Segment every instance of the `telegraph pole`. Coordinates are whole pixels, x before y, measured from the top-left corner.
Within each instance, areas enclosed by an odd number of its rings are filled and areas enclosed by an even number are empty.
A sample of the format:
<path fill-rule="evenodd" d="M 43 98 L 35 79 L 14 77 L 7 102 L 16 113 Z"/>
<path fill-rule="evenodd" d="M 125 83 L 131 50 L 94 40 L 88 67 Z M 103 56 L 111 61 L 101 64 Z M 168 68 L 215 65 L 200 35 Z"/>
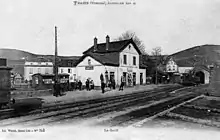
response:
<path fill-rule="evenodd" d="M 57 57 L 58 56 L 57 49 L 57 28 L 55 25 L 55 55 L 54 60 L 55 64 L 54 68 L 55 78 L 55 83 L 59 82 L 58 81 L 58 71 L 57 60 L 58 62 Z"/>
<path fill-rule="evenodd" d="M 157 86 L 158 82 L 158 72 L 157 67 L 158 69 L 157 63 L 158 65 L 157 60 L 157 55 L 156 57 L 156 75 L 155 79 L 156 77 L 155 82 Z"/>

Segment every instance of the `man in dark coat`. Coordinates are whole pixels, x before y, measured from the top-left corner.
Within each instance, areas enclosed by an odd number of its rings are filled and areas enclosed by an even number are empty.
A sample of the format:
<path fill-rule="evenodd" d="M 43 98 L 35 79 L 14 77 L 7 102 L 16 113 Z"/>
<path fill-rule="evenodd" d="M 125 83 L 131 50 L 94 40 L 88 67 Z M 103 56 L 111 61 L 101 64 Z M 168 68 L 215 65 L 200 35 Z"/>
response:
<path fill-rule="evenodd" d="M 86 82 L 86 90 L 89 91 L 89 79 L 87 79 Z"/>
<path fill-rule="evenodd" d="M 103 74 L 100 75 L 101 85 L 102 92 L 104 95 L 105 90 L 105 86 Z"/>
<path fill-rule="evenodd" d="M 112 88 L 115 89 L 115 79 L 112 79 Z"/>
<path fill-rule="evenodd" d="M 54 87 L 54 96 L 57 96 L 55 97 L 60 96 L 61 96 L 60 89 L 61 91 L 60 86 L 61 85 L 57 82 L 55 82 Z"/>
<path fill-rule="evenodd" d="M 125 83 L 125 77 L 123 75 L 121 78 L 121 83 L 119 88 L 119 92 L 121 89 L 123 92 L 123 88 Z"/>
<path fill-rule="evenodd" d="M 56 96 L 57 98 L 57 87 L 56 83 L 57 85 L 56 81 L 53 86 L 54 92 L 53 91 L 53 96 Z"/>
<path fill-rule="evenodd" d="M 94 90 L 94 83 L 92 79 L 90 82 L 91 91 L 92 90 Z"/>
<path fill-rule="evenodd" d="M 82 90 L 82 83 L 80 79 L 78 83 L 79 90 Z"/>

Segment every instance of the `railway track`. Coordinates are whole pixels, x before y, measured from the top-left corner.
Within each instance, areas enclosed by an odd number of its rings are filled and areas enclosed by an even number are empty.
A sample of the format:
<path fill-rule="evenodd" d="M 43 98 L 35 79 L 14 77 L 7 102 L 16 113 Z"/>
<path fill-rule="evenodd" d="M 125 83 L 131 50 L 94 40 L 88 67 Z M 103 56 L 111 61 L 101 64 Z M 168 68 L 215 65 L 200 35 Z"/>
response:
<path fill-rule="evenodd" d="M 200 98 L 200 94 L 189 92 L 182 95 L 180 95 L 176 97 L 171 97 L 166 100 L 156 103 L 158 104 L 149 105 L 148 107 L 133 111 L 126 114 L 121 115 L 114 118 L 110 120 L 108 120 L 108 123 L 112 126 L 110 127 L 121 126 L 129 126 L 140 121 L 144 119 L 147 120 L 153 119 L 150 117 L 159 116 L 164 112 L 168 112 L 176 107 L 182 106 L 182 104 L 188 101 L 195 99 Z"/>
<path fill-rule="evenodd" d="M 82 102 L 71 104 L 66 104 L 62 105 L 58 108 L 54 107 L 48 107 L 50 108 L 46 110 L 48 112 L 46 113 L 40 114 L 36 114 L 37 111 L 31 115 L 26 116 L 18 118 L 14 120 L 9 120 L 5 122 L 5 120 L 1 121 L 0 122 L 1 126 L 15 125 L 27 123 L 32 123 L 32 125 L 35 125 L 35 123 L 38 125 L 48 124 L 53 122 L 60 121 L 67 119 L 70 119 L 78 117 L 89 117 L 97 115 L 101 113 L 104 113 L 131 106 L 143 104 L 147 104 L 150 101 L 155 100 L 159 100 L 173 95 L 167 94 L 174 90 L 181 88 L 179 87 L 175 87 L 171 88 L 167 88 L 154 91 L 151 91 L 140 93 L 128 95 L 124 95 L 102 99 L 88 101 L 86 102 Z M 41 123 L 41 124 L 37 123 L 40 119 Z M 43 110 L 39 110 L 40 112 Z"/>
<path fill-rule="evenodd" d="M 28 112 L 19 112 L 23 109 L 18 110 L 18 111 L 14 109 L 9 109 L 0 111 L 1 113 L 2 111 L 0 118 L 1 120 L 4 119 L 18 117 L 29 115 L 33 115 L 37 114 L 44 113 L 66 109 L 78 107 L 85 106 L 89 104 L 92 104 L 105 102 L 114 101 L 122 99 L 127 99 L 140 96 L 143 96 L 147 94 L 154 94 L 158 92 L 165 91 L 167 90 L 170 91 L 174 90 L 179 89 L 182 87 L 180 86 L 177 86 L 173 87 L 167 87 L 153 91 L 149 91 L 137 93 L 133 93 L 129 94 L 116 96 L 104 98 L 90 100 L 86 101 L 74 102 L 49 105 L 47 105 L 41 108 Z"/>

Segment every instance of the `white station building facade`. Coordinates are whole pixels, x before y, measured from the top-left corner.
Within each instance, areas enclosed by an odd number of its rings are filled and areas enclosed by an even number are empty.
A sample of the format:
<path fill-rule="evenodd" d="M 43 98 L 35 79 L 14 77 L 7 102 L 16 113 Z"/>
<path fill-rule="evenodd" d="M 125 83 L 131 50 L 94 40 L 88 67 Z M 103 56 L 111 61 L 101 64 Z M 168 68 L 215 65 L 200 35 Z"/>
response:
<path fill-rule="evenodd" d="M 106 42 L 104 43 L 98 44 L 97 42 L 97 38 L 94 38 L 94 45 L 84 52 L 82 57 L 79 60 L 76 65 L 76 73 L 77 79 L 82 81 L 83 85 L 88 78 L 94 81 L 95 86 L 100 86 L 101 84 L 100 77 L 101 73 L 107 83 L 110 79 L 114 79 L 116 83 L 116 85 L 120 85 L 121 81 L 121 76 L 123 75 L 126 79 L 126 85 L 134 85 L 145 84 L 146 82 L 146 66 L 142 65 L 140 62 L 139 58 L 141 54 L 141 52 L 132 39 L 110 42 L 110 39 L 108 35 L 106 38 Z"/>
<path fill-rule="evenodd" d="M 31 79 L 32 81 L 32 75 L 37 74 L 35 73 L 46 74 L 53 74 L 53 62 L 48 60 L 46 60 L 42 58 L 36 58 L 38 59 L 29 60 L 25 61 L 24 70 L 24 80 L 30 81 Z"/>

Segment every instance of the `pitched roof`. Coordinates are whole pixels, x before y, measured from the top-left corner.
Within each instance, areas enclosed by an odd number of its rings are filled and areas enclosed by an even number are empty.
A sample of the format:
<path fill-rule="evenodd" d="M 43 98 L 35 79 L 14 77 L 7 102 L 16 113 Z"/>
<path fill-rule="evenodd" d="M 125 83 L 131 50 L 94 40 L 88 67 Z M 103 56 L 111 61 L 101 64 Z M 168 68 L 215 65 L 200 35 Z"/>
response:
<path fill-rule="evenodd" d="M 193 64 L 187 59 L 179 59 L 181 60 L 177 60 L 175 61 L 179 68 L 180 67 L 193 67 Z"/>
<path fill-rule="evenodd" d="M 54 74 L 44 74 L 40 73 L 36 73 L 31 76 L 39 75 L 47 77 L 52 77 L 56 75 Z M 67 73 L 58 73 L 58 76 L 69 76 L 69 74 Z"/>
<path fill-rule="evenodd" d="M 61 67 L 75 67 L 78 61 L 81 57 L 78 57 L 74 58 L 61 58 L 58 63 L 58 66 Z"/>
<path fill-rule="evenodd" d="M 83 61 L 85 57 L 89 56 L 96 60 L 97 61 L 104 65 L 117 66 L 119 66 L 119 53 L 115 52 L 111 52 L 113 53 L 102 53 L 104 54 L 98 53 L 88 53 L 84 55 L 80 58 L 76 64 L 77 65 L 82 61 Z"/>
<path fill-rule="evenodd" d="M 52 62 L 52 60 L 48 58 L 42 57 L 38 57 L 34 58 L 30 58 L 26 61 L 31 62 Z"/>
<path fill-rule="evenodd" d="M 118 41 L 109 42 L 109 47 L 107 51 L 106 48 L 106 43 L 97 44 L 97 48 L 95 52 L 94 51 L 94 45 L 84 52 L 83 53 L 84 55 L 80 58 L 76 64 L 77 65 L 82 61 L 83 61 L 84 58 L 88 56 L 92 57 L 94 59 L 104 65 L 115 66 L 119 66 L 119 56 L 120 52 L 126 48 L 128 44 L 132 44 L 139 54 L 141 54 L 141 52 L 134 42 L 132 38 L 130 39 Z M 140 67 L 145 68 L 147 66 L 141 63 L 140 62 Z"/>
<path fill-rule="evenodd" d="M 97 44 L 97 49 L 96 53 L 104 53 L 117 52 L 121 52 L 129 43 L 133 43 L 132 44 L 140 55 L 141 53 L 141 52 L 134 42 L 133 39 L 127 39 L 129 40 L 125 40 L 117 41 L 109 42 L 109 47 L 107 51 L 106 48 L 106 43 Z M 89 49 L 82 53 L 84 54 L 94 52 L 94 44 L 93 46 L 89 48 Z"/>

